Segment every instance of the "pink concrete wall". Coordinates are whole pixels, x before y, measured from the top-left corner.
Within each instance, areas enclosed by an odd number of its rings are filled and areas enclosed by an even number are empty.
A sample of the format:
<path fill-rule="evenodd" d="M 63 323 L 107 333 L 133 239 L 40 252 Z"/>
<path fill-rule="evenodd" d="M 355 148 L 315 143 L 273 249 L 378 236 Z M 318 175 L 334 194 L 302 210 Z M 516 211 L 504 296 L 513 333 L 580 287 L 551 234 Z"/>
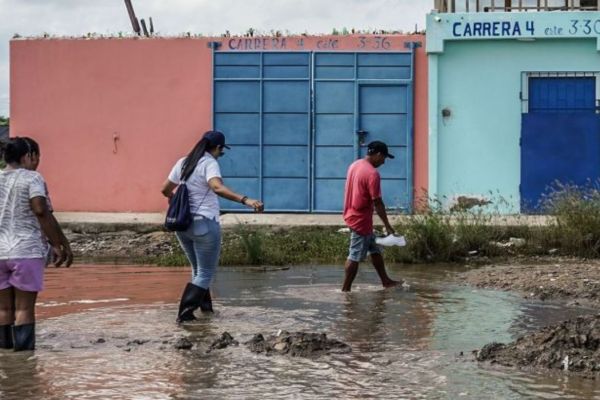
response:
<path fill-rule="evenodd" d="M 295 50 L 401 51 L 407 41 L 424 41 L 424 36 L 405 36 L 393 35 L 382 37 L 356 35 L 340 37 L 245 38 L 135 39 L 59 39 L 15 40 L 10 43 L 11 119 L 11 134 L 32 136 L 40 143 L 42 151 L 41 171 L 48 181 L 55 209 L 61 211 L 147 212 L 164 211 L 166 203 L 158 191 L 174 161 L 188 151 L 199 138 L 200 133 L 211 128 L 212 77 L 211 52 L 207 45 L 210 40 L 222 41 L 221 51 L 271 50 Z M 422 46 L 416 55 L 414 181 L 416 193 L 427 186 L 427 58 Z"/>

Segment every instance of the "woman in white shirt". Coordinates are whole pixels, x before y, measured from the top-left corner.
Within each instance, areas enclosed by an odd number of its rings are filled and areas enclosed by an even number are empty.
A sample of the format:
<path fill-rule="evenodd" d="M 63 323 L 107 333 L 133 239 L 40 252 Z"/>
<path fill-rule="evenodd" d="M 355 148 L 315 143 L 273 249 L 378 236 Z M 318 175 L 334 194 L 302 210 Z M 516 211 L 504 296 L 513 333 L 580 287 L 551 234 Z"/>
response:
<path fill-rule="evenodd" d="M 218 196 L 241 203 L 253 209 L 257 212 L 262 212 L 264 207 L 262 202 L 236 193 L 226 187 L 223 183 L 217 159 L 224 154 L 224 148 L 230 149 L 225 143 L 225 136 L 220 131 L 208 131 L 187 156 L 177 161 L 162 188 L 162 194 L 171 199 L 177 186 L 182 182 L 186 183 L 189 195 L 190 210 L 194 216 L 193 224 L 185 231 L 177 232 L 176 235 L 192 267 L 192 280 L 186 285 L 181 298 L 177 319 L 177 323 L 194 320 L 194 312 L 198 307 L 204 312 L 213 312 L 212 303 L 209 289 L 219 260 L 221 243 L 221 231 L 219 221 L 220 208 Z"/>
<path fill-rule="evenodd" d="M 16 137 L 3 144 L 3 156 L 7 166 L 0 174 L 0 347 L 17 350 L 33 350 L 35 346 L 35 304 L 38 292 L 43 289 L 43 276 L 47 261 L 49 241 L 57 268 L 63 263 L 68 267 L 72 261 L 72 253 L 68 242 L 53 215 L 44 179 L 36 170 L 39 164 L 40 156 L 39 145 L 33 140 L 26 137 Z"/>

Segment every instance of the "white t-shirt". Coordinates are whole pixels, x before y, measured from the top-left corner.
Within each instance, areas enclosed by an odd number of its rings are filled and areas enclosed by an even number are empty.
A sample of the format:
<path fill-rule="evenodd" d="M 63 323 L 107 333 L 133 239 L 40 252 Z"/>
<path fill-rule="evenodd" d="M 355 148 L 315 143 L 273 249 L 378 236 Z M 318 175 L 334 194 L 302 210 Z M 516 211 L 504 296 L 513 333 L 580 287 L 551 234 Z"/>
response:
<path fill-rule="evenodd" d="M 0 171 L 0 259 L 46 258 L 48 251 L 48 247 L 45 236 L 42 231 L 38 221 L 31 208 L 30 199 L 37 197 L 44 197 L 49 201 L 45 182 L 42 176 L 37 172 L 23 169 Z"/>
<path fill-rule="evenodd" d="M 198 216 L 202 216 L 219 221 L 220 208 L 218 197 L 210 187 L 207 182 L 214 177 L 222 178 L 219 165 L 216 159 L 208 153 L 204 153 L 206 154 L 199 160 L 193 173 L 186 182 L 190 199 L 190 208 L 193 215 Z M 169 181 L 179 185 L 183 163 L 186 157 L 177 160 L 168 177 Z"/>

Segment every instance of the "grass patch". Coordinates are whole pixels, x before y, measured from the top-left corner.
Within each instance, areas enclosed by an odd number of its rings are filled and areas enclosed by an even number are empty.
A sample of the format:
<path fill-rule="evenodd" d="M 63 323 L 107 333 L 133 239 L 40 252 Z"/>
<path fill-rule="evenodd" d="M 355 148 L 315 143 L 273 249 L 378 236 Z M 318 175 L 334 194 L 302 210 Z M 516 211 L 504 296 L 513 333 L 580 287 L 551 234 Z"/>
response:
<path fill-rule="evenodd" d="M 409 219 L 395 228 L 397 232 L 404 234 L 407 240 L 407 246 L 402 248 L 390 248 L 385 251 L 394 262 L 417 263 L 458 262 L 474 257 L 496 257 L 510 254 L 518 244 L 522 246 L 522 242 L 514 239 L 510 241 L 513 236 L 521 239 L 524 232 L 516 232 L 515 227 L 496 226 L 490 223 L 494 215 L 485 214 L 481 210 L 475 211 L 445 212 L 440 209 L 426 211 Z"/>
<path fill-rule="evenodd" d="M 243 251 L 245 254 L 245 264 L 252 265 L 260 265 L 263 263 L 265 255 L 263 246 L 265 234 L 263 231 L 250 229 L 246 224 L 239 224 L 234 228 L 233 233 L 241 242 Z"/>
<path fill-rule="evenodd" d="M 241 224 L 234 227 L 223 229 L 220 265 L 236 266 L 241 265 L 271 265 L 275 266 L 297 264 L 341 264 L 346 260 L 349 244 L 349 234 L 337 232 L 340 227 L 321 226 L 315 227 L 298 227 L 280 228 L 246 225 Z M 164 266 L 188 266 L 189 262 L 180 247 L 174 245 L 175 249 L 173 253 L 152 257 L 147 257 L 135 261 L 141 263 L 146 263 Z M 172 239 L 176 242 L 174 235 Z"/>
<path fill-rule="evenodd" d="M 547 234 L 552 238 L 552 243 L 564 254 L 587 258 L 598 258 L 600 254 L 600 192 L 596 183 L 583 186 L 559 185 L 544 198 L 543 209 L 556 217 L 556 223 L 549 227 Z"/>
<path fill-rule="evenodd" d="M 392 248 L 386 251 L 394 262 L 416 263 L 459 262 L 472 258 L 483 259 L 514 254 L 517 247 L 522 248 L 529 242 L 522 239 L 530 233 L 522 226 L 507 226 L 497 223 L 504 218 L 498 210 L 503 206 L 504 200 L 500 198 L 493 209 L 486 205 L 493 203 L 489 201 L 484 202 L 480 205 L 463 207 L 454 206 L 449 210 L 439 201 L 429 201 L 427 205 L 419 207 L 420 213 L 405 219 L 395 228 L 397 232 L 404 235 L 407 240 L 407 246 L 403 248 Z"/>
<path fill-rule="evenodd" d="M 600 191 L 594 187 L 568 187 L 560 187 L 545 198 L 544 208 L 549 215 L 555 216 L 555 222 L 542 226 L 530 226 L 519 223 L 519 216 L 510 216 L 516 221 L 515 225 L 497 224 L 505 219 L 499 212 L 477 206 L 470 209 L 449 211 L 437 205 L 431 206 L 419 214 L 404 219 L 394 229 L 407 238 L 407 246 L 386 248 L 384 254 L 387 262 L 412 263 L 424 263 L 478 261 L 485 262 L 497 257 L 533 256 L 553 254 L 589 258 L 600 258 Z M 220 265 L 344 264 L 348 253 L 349 233 L 339 233 L 339 227 L 325 226 L 291 227 L 282 228 L 244 225 L 223 229 L 222 247 Z M 147 260 L 160 265 L 188 265 L 188 261 L 179 249 L 173 253 Z"/>
<path fill-rule="evenodd" d="M 338 233 L 336 227 L 309 227 L 275 228 L 252 226 L 245 225 L 223 230 L 221 265 L 278 265 L 324 263 L 340 263 L 345 260 L 349 241 L 349 235 Z"/>

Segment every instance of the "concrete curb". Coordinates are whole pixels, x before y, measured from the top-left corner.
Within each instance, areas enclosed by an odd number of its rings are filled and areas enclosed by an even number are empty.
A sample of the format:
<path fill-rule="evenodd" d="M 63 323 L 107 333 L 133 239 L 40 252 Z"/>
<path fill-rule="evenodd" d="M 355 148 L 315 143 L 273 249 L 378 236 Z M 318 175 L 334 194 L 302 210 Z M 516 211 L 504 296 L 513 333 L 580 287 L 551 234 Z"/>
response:
<path fill-rule="evenodd" d="M 140 233 L 146 233 L 163 229 L 164 213 L 100 213 L 78 212 L 55 212 L 56 218 L 64 228 L 76 232 L 96 233 L 129 230 Z M 221 216 L 221 223 L 224 228 L 234 227 L 241 224 L 256 226 L 291 227 L 296 226 L 345 226 L 341 214 L 276 214 L 230 213 Z M 513 215 L 509 216 L 496 216 L 490 219 L 488 225 L 507 226 L 545 226 L 553 222 L 555 218 L 548 216 L 534 216 Z M 406 215 L 398 216 L 393 214 L 390 218 L 393 225 L 399 223 L 403 220 L 419 217 Z M 376 217 L 376 224 L 379 224 Z"/>
<path fill-rule="evenodd" d="M 163 229 L 164 213 L 102 213 L 56 212 L 55 216 L 63 228 L 74 232 L 97 233 L 129 230 L 140 233 L 146 233 Z M 240 225 L 285 227 L 290 226 L 343 226 L 344 222 L 340 214 L 262 214 L 241 213 L 237 214 L 225 214 L 221 216 L 221 224 L 225 229 Z"/>

